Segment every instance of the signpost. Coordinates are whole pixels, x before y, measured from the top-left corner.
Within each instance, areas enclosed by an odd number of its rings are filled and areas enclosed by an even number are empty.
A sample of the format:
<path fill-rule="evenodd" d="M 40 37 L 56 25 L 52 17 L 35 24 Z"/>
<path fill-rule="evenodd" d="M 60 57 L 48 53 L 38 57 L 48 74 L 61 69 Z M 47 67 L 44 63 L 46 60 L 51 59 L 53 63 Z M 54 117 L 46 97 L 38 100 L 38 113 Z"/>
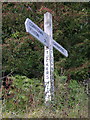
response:
<path fill-rule="evenodd" d="M 49 36 L 40 28 L 33 22 L 28 18 L 27 18 L 25 22 L 26 32 L 30 33 L 32 35 L 39 41 L 44 45 L 48 47 L 49 47 L 49 43 L 48 39 L 50 39 L 51 38 L 53 42 L 53 47 L 55 48 L 66 57 L 68 57 L 68 53 L 66 49 L 64 48 L 54 40 L 53 39 L 51 36 Z"/>
<path fill-rule="evenodd" d="M 45 103 L 48 104 L 48 101 L 51 101 L 54 95 L 54 76 L 53 78 L 54 67 L 53 52 L 53 46 L 52 31 L 52 15 L 51 14 L 47 12 L 48 13 L 44 14 L 44 28 L 45 34 L 46 32 L 48 36 L 50 36 L 48 39 L 48 47 L 46 46 L 44 46 L 44 77 L 45 91 Z"/>
<path fill-rule="evenodd" d="M 54 40 L 53 40 L 52 36 L 53 38 L 52 29 L 52 15 L 48 12 L 44 14 L 44 31 L 40 28 L 28 18 L 27 18 L 25 22 L 26 32 L 30 33 L 32 35 L 39 41 L 44 45 L 44 77 L 45 93 L 45 102 L 46 104 L 53 99 L 54 95 L 54 74 L 53 76 L 54 68 L 54 62 L 53 51 L 53 47 L 55 48 L 61 53 L 65 56 L 68 57 L 68 53 L 66 49 L 64 48 Z"/>
<path fill-rule="evenodd" d="M 53 47 L 55 48 L 62 54 L 66 57 L 68 57 L 68 53 L 66 49 L 65 49 L 59 44 L 54 40 L 53 41 Z"/>
<path fill-rule="evenodd" d="M 48 38 L 47 33 L 46 35 L 44 31 L 43 31 L 34 23 L 28 18 L 27 18 L 25 22 L 26 32 L 30 33 L 32 35 L 43 44 L 43 45 L 48 46 L 47 41 L 47 36 Z"/>

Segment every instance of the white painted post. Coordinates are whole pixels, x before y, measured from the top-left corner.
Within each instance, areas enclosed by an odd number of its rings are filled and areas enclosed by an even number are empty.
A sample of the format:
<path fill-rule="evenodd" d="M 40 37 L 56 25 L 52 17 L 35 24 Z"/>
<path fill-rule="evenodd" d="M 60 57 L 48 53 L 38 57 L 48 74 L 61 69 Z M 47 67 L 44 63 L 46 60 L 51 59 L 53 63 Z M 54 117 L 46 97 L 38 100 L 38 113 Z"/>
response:
<path fill-rule="evenodd" d="M 54 68 L 54 62 L 53 51 L 53 47 L 55 48 L 65 56 L 68 57 L 68 51 L 65 49 L 52 38 L 53 37 L 52 32 L 52 15 L 48 12 L 44 14 L 44 31 L 41 29 L 34 23 L 28 18 L 27 18 L 25 22 L 26 31 L 32 35 L 44 45 L 45 45 L 44 48 L 44 75 L 45 91 L 45 103 L 46 103 L 52 100 L 53 97 L 54 99 L 54 74 L 53 76 Z"/>
<path fill-rule="evenodd" d="M 54 67 L 53 52 L 53 50 L 52 39 L 51 39 L 49 38 L 50 39 L 46 39 L 48 40 L 49 48 L 45 46 L 44 47 L 44 76 L 45 90 L 45 103 L 46 103 L 52 100 L 52 96 L 54 95 L 54 79 L 53 75 Z M 48 12 L 44 14 L 44 29 L 45 33 L 47 33 L 50 37 L 51 35 L 51 38 L 52 38 L 52 16 L 49 12 Z"/>

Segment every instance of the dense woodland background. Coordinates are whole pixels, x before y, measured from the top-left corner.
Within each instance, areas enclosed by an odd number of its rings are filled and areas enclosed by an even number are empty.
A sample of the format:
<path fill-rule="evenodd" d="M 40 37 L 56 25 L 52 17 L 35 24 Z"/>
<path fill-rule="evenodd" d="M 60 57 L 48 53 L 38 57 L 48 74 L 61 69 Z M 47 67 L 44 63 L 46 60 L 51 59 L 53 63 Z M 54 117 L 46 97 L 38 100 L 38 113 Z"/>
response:
<path fill-rule="evenodd" d="M 42 29 L 44 28 L 44 13 L 49 12 L 53 15 L 53 38 L 60 44 L 65 48 L 66 48 L 69 53 L 69 57 L 65 57 L 58 52 L 58 51 L 54 49 L 54 56 L 55 70 L 54 74 L 55 78 L 55 82 L 56 92 L 55 90 L 56 100 L 53 108 L 58 112 L 49 114 L 50 115 L 56 117 L 87 117 L 88 110 L 87 105 L 86 99 L 88 93 L 86 88 L 88 84 L 90 75 L 90 38 L 89 11 L 90 13 L 89 3 L 76 3 L 64 2 L 66 3 L 56 2 L 52 3 L 42 2 L 17 3 L 15 2 L 11 3 L 7 3 L 3 3 L 2 12 L 2 55 L 3 67 L 2 71 L 4 77 L 10 73 L 10 75 L 6 77 L 3 81 L 4 90 L 3 91 L 4 95 L 2 96 L 6 99 L 5 101 L 6 107 L 4 104 L 3 113 L 4 111 L 6 116 L 5 110 L 10 112 L 11 111 L 19 111 L 19 114 L 22 110 L 25 111 L 30 111 L 33 105 L 36 110 L 36 106 L 41 105 L 41 107 L 44 102 L 44 95 L 43 97 L 44 89 L 43 84 L 44 62 L 44 46 L 39 42 L 32 36 L 26 32 L 24 23 L 27 17 L 29 18 L 35 23 Z M 28 117 L 38 117 L 38 111 L 37 114 L 31 115 Z M 46 111 L 46 116 L 42 113 L 41 117 L 47 117 L 48 115 Z M 45 110 L 43 107 L 42 111 L 44 111 Z M 78 108 L 75 108 L 77 104 Z M 71 112 L 75 109 L 76 111 Z M 23 106 L 21 105 L 26 104 Z"/>

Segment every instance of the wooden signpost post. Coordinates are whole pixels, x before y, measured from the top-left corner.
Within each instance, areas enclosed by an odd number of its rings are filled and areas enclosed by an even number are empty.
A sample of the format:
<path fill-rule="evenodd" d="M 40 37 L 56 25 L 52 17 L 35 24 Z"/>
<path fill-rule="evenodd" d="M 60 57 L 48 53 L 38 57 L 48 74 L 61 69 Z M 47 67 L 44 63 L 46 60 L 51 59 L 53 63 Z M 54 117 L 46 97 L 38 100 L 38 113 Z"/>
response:
<path fill-rule="evenodd" d="M 45 34 L 46 32 L 48 36 L 49 34 L 50 38 L 48 40 L 48 47 L 46 46 L 44 46 L 44 77 L 45 91 L 45 101 L 46 103 L 52 99 L 54 95 L 54 78 L 53 74 L 54 70 L 54 66 L 53 51 L 53 43 L 51 42 L 53 42 L 51 38 L 52 38 L 53 35 L 52 30 L 52 15 L 51 14 L 47 12 L 48 13 L 44 14 L 44 28 Z"/>
<path fill-rule="evenodd" d="M 41 29 L 34 23 L 28 18 L 26 19 L 25 24 L 26 32 L 30 33 L 32 35 L 39 41 L 44 45 L 44 77 L 45 93 L 45 102 L 46 104 L 51 101 L 54 97 L 54 74 L 53 76 L 54 68 L 54 63 L 53 50 L 53 46 L 56 49 L 66 57 L 68 57 L 68 53 L 67 50 L 66 50 L 59 44 L 54 40 L 53 41 L 52 24 L 52 15 L 48 12 L 44 14 L 44 31 Z"/>

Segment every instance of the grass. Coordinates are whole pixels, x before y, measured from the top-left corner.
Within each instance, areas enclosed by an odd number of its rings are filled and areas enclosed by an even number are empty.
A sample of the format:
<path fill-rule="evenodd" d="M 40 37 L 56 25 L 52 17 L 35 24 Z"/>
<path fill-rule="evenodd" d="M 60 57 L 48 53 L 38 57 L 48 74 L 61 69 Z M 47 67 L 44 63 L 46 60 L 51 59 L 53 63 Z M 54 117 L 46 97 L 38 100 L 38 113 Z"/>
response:
<path fill-rule="evenodd" d="M 10 111 L 8 112 L 4 112 L 3 114 L 3 118 L 88 118 L 88 98 L 81 100 L 81 102 L 76 105 L 72 108 L 67 108 L 67 106 L 63 106 L 62 109 L 57 109 L 53 107 L 48 108 L 43 105 L 41 107 L 40 105 L 37 107 L 33 109 L 34 108 L 29 109 L 26 113 L 24 112 L 25 113 L 17 112 L 18 113 Z"/>
<path fill-rule="evenodd" d="M 23 114 L 19 114 L 13 113 L 10 111 L 9 113 L 5 112 L 3 114 L 3 118 L 88 118 L 88 110 L 86 104 L 82 105 L 84 106 L 79 106 L 78 104 L 72 109 L 64 108 L 61 110 L 57 110 L 59 109 L 53 110 L 49 109 L 44 106 L 39 107 L 34 109 L 35 110 L 31 110 L 28 112 Z"/>
<path fill-rule="evenodd" d="M 43 90 L 42 87 L 39 86 L 40 82 L 38 85 L 38 90 L 37 87 L 35 89 L 35 84 L 34 82 L 32 87 L 36 90 L 36 91 L 34 95 L 34 102 L 31 104 L 30 105 L 28 101 L 23 95 L 24 93 L 20 91 L 19 90 L 17 94 L 16 90 L 13 90 L 14 94 L 16 92 L 15 97 L 11 98 L 13 99 L 4 100 L 3 103 L 3 109 L 2 107 L 3 113 L 2 111 L 3 118 L 88 118 L 88 97 L 84 91 L 84 87 L 80 84 L 76 82 L 78 81 L 73 80 L 69 83 L 63 82 L 65 83 L 61 83 L 61 79 L 63 79 L 59 77 L 55 79 L 57 84 L 55 86 L 56 88 L 54 104 L 53 106 L 51 105 L 48 107 L 46 107 L 43 103 L 42 97 L 40 97 L 39 93 L 42 94 L 43 94 Z M 14 105 L 14 102 L 17 98 L 17 101 Z M 26 96 L 27 98 L 30 96 Z M 28 81 L 30 82 L 29 78 Z M 27 78 L 22 78 L 25 79 Z M 24 88 L 25 90 L 25 85 Z M 22 103 L 21 105 L 19 104 Z M 25 92 L 27 93 L 29 92 Z M 25 94 L 27 95 L 29 94 Z"/>

